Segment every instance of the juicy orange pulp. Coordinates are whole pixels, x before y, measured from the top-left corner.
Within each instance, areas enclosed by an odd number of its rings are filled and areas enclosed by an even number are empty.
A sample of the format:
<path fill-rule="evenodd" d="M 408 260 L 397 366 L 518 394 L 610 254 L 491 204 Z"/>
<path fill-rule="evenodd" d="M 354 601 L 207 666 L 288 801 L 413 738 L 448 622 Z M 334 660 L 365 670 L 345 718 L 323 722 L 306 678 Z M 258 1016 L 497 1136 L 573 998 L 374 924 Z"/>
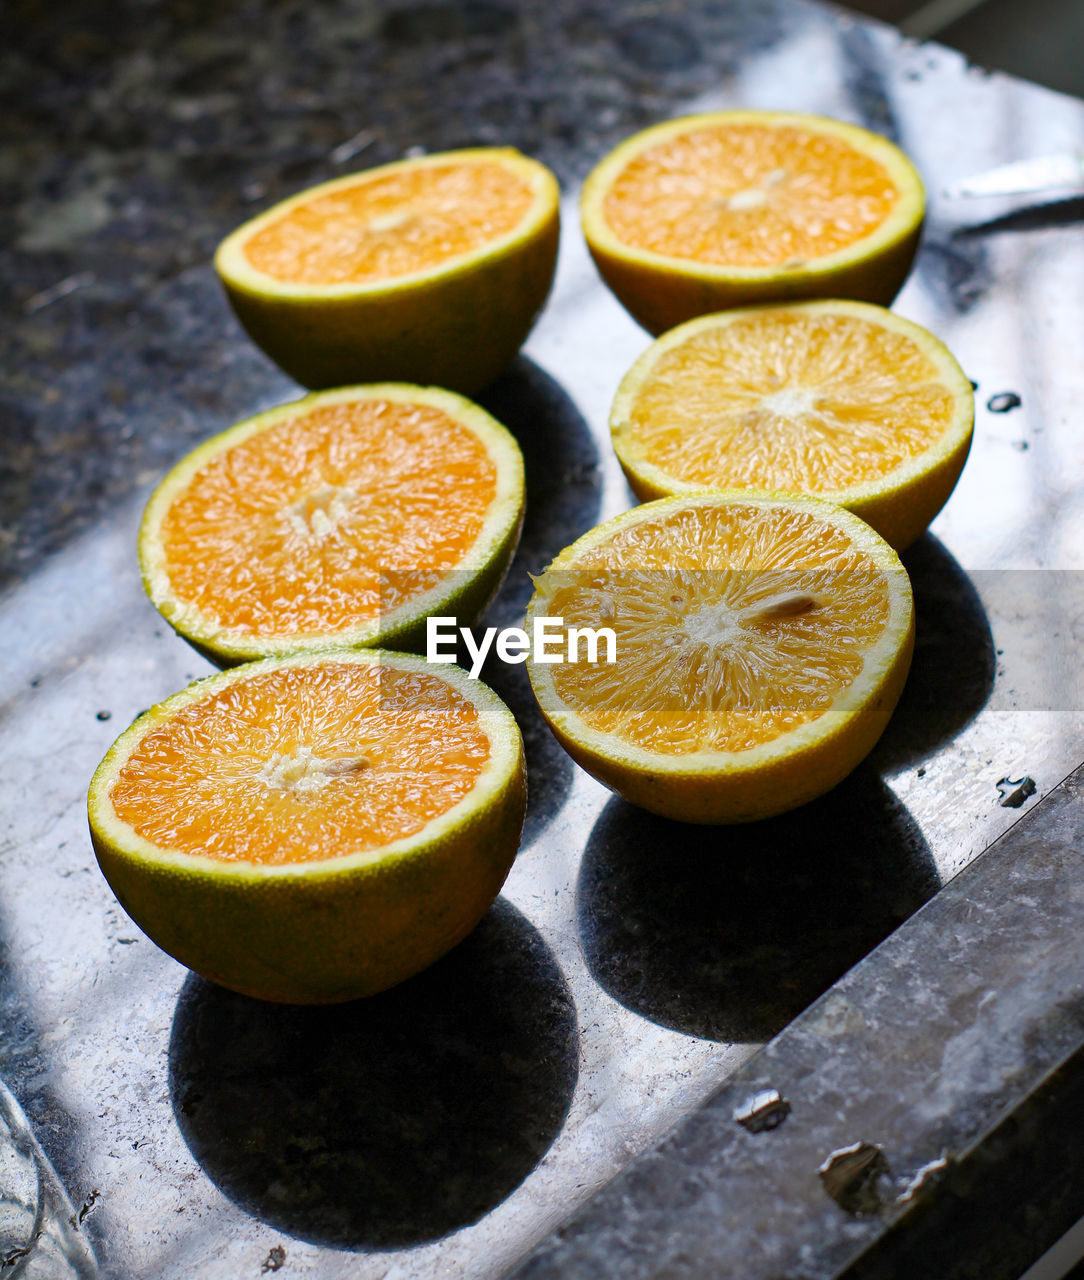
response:
<path fill-rule="evenodd" d="M 677 510 L 618 531 L 611 540 L 586 552 L 562 577 L 545 609 L 571 626 L 612 627 L 616 636 L 616 664 L 567 663 L 552 668 L 556 695 L 590 727 L 645 749 L 673 755 L 702 751 L 749 750 L 824 714 L 863 670 L 863 653 L 877 641 L 889 620 L 890 600 L 884 572 L 842 530 L 802 510 L 740 503 Z"/>
<path fill-rule="evenodd" d="M 343 187 L 299 205 L 248 239 L 243 250 L 252 267 L 283 282 L 324 285 L 377 281 L 426 270 L 481 247 L 511 232 L 526 215 L 535 198 L 527 181 L 497 162 L 462 162 L 422 166 L 367 179 L 363 173 L 355 185 Z"/>
<path fill-rule="evenodd" d="M 798 264 L 839 251 L 871 234 L 887 219 L 900 195 L 884 166 L 837 136 L 790 125 L 733 122 L 696 129 L 658 143 L 630 160 L 614 181 L 604 203 L 604 218 L 616 237 L 630 247 L 707 264 L 754 267 Z"/>
<path fill-rule="evenodd" d="M 432 406 L 379 399 L 365 399 L 318 406 L 248 437 L 207 462 L 170 508 L 162 527 L 166 571 L 176 595 L 235 632 L 252 636 L 343 630 L 368 622 L 439 582 L 477 539 L 497 489 L 497 470 L 482 442 L 445 412 Z"/>
<path fill-rule="evenodd" d="M 877 479 L 928 449 L 946 432 L 957 404 L 938 367 L 910 336 L 853 316 L 771 309 L 697 332 L 662 355 L 652 368 L 620 429 L 627 448 L 683 483 L 712 487 L 747 486 L 786 491 L 826 493 Z"/>
<path fill-rule="evenodd" d="M 282 668 L 231 683 L 186 706 L 145 734 L 121 770 L 110 796 L 117 816 L 154 845 L 224 860 L 277 864 L 305 863 L 378 848 L 413 833 L 453 807 L 472 790 L 490 755 L 490 744 L 471 702 L 438 677 L 375 665 L 329 664 Z"/>

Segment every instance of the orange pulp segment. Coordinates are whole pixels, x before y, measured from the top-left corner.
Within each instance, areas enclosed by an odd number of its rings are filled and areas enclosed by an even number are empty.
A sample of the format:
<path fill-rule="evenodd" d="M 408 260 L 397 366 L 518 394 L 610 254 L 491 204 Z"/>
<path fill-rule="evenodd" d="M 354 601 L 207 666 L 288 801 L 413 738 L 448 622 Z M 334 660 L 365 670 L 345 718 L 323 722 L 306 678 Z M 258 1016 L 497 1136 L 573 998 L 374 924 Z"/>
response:
<path fill-rule="evenodd" d="M 686 337 L 656 358 L 614 427 L 630 457 L 644 458 L 686 486 L 725 488 L 736 486 L 823 494 L 876 480 L 929 449 L 946 431 L 958 412 L 959 387 L 945 382 L 944 369 L 909 331 L 886 325 L 877 309 L 851 304 L 753 309 L 732 320 L 721 314 L 715 323 L 694 323 Z"/>
<path fill-rule="evenodd" d="M 156 847 L 233 862 L 273 865 L 308 863 L 377 849 L 417 832 L 470 794 L 490 757 L 490 743 L 474 704 L 444 679 L 418 670 L 329 660 L 319 665 L 286 665 L 216 686 L 206 696 L 188 702 L 144 733 L 116 776 L 110 796 L 115 815 Z"/>
<path fill-rule="evenodd" d="M 559 560 L 544 611 L 563 618 L 565 627 L 613 627 L 618 661 L 613 664 L 568 663 L 548 668 L 558 702 L 587 728 L 643 750 L 675 757 L 697 752 L 748 752 L 825 715 L 860 676 L 870 652 L 881 642 L 892 612 L 888 577 L 876 558 L 853 535 L 852 526 L 822 518 L 822 504 L 747 502 L 733 494 L 654 504 L 606 537 L 582 539 L 580 554 Z"/>
<path fill-rule="evenodd" d="M 877 229 L 894 209 L 900 194 L 887 169 L 874 157 L 839 135 L 793 124 L 728 120 L 670 136 L 631 158 L 613 181 L 602 206 L 607 224 L 617 239 L 630 247 L 705 264 L 746 267 L 782 266 L 829 255 L 860 241 Z"/>
<path fill-rule="evenodd" d="M 362 172 L 352 184 L 339 186 L 293 207 L 247 239 L 243 251 L 251 267 L 281 282 L 314 285 L 359 284 L 399 277 L 438 267 L 511 233 L 527 215 L 537 196 L 524 176 L 496 160 L 461 158 L 446 163 L 399 168 L 369 176 Z"/>

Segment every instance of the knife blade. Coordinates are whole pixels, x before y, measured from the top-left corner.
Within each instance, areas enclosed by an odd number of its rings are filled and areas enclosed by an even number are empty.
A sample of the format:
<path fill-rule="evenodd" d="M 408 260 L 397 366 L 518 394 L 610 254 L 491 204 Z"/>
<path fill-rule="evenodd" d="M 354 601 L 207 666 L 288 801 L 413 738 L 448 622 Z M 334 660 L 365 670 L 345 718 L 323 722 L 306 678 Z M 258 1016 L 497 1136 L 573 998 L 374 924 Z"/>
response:
<path fill-rule="evenodd" d="M 1052 155 L 1009 163 L 964 179 L 945 189 L 944 194 L 947 198 L 960 198 L 1017 194 L 1054 189 L 1084 187 L 1084 151 Z"/>

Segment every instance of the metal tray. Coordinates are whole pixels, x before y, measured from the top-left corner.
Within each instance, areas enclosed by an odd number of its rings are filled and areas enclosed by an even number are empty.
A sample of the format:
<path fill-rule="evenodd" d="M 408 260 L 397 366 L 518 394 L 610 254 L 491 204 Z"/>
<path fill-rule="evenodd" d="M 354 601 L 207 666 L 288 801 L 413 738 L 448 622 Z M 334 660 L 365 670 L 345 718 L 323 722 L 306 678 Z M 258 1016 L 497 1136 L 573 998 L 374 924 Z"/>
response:
<path fill-rule="evenodd" d="M 522 849 L 501 899 L 472 937 L 430 972 L 369 1002 L 322 1011 L 273 1008 L 234 996 L 188 974 L 138 934 L 98 875 L 84 825 L 85 786 L 110 741 L 140 710 L 210 669 L 162 624 L 141 593 L 133 546 L 141 504 L 161 469 L 198 439 L 297 392 L 247 344 L 228 312 L 202 250 L 168 216 L 195 263 L 155 282 L 151 268 L 174 252 L 168 221 L 127 170 L 109 179 L 144 205 L 145 236 L 119 243 L 35 220 L 49 196 L 29 191 L 22 253 L 6 259 L 25 308 L 4 380 L 15 423 L 37 422 L 27 434 L 30 466 L 6 444 L 23 506 L 8 517 L 7 560 L 15 579 L 0 603 L 2 836 L 0 1074 L 13 1094 L 0 1115 L 4 1247 L 24 1232 L 30 1252 L 12 1259 L 27 1275 L 183 1278 L 287 1274 L 359 1278 L 501 1276 L 678 1122 L 1009 827 L 1021 813 L 998 803 L 1000 778 L 1034 777 L 1034 805 L 1084 758 L 1084 728 L 1075 645 L 1082 613 L 1084 438 L 1075 421 L 1084 390 L 1079 344 L 1084 259 L 1079 202 L 948 204 L 937 193 L 965 172 L 1081 143 L 1083 104 L 965 66 L 957 56 L 811 5 L 687 2 L 588 12 L 575 4 L 358 9 L 354 31 L 373 45 L 358 73 L 384 111 L 373 161 L 422 141 L 433 149 L 501 136 L 552 162 L 568 185 L 556 291 L 523 356 L 483 401 L 520 439 L 528 467 L 528 513 L 520 552 L 489 622 L 512 624 L 529 595 L 528 577 L 578 534 L 631 502 L 604 430 L 616 381 L 648 341 L 598 281 L 577 231 L 576 183 L 594 159 L 629 131 L 662 114 L 740 104 L 807 109 L 855 120 L 895 136 L 917 161 L 932 194 L 925 246 L 897 308 L 944 338 L 977 384 L 976 444 L 958 489 L 933 531 L 908 554 L 920 623 L 913 673 L 899 710 L 870 761 L 832 794 L 797 814 L 743 830 L 682 828 L 632 809 L 573 767 L 537 718 L 521 668 L 487 672 L 522 722 L 532 799 Z M 240 214 L 222 193 L 257 171 L 258 200 L 326 175 L 296 168 L 228 162 L 250 144 L 229 108 L 212 145 L 220 164 L 206 180 L 181 146 L 169 160 L 180 207 L 206 184 L 220 231 Z M 345 137 L 359 126 L 354 90 L 335 70 L 299 105 Z M 290 29 L 269 15 L 261 75 L 286 74 Z M 344 17 L 333 31 L 307 25 L 297 40 L 342 69 Z M 213 69 L 174 118 L 211 131 Z M 213 25 L 198 53 L 169 52 L 171 74 L 197 69 L 228 36 Z M 128 251 L 146 289 L 114 285 Z M 1008 414 L 985 407 L 1005 390 L 1023 402 Z M 227 68 L 222 93 L 242 92 Z M 300 136 L 283 111 L 281 136 Z"/>

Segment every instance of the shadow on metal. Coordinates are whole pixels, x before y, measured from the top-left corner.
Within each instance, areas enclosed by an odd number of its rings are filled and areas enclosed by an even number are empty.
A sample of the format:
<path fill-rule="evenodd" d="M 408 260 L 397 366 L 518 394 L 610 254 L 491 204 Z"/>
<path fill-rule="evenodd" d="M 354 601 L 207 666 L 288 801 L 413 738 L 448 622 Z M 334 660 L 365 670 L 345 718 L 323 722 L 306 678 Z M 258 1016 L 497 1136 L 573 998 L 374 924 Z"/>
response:
<path fill-rule="evenodd" d="M 685 1033 L 723 1041 L 760 1042 L 771 1038 L 935 893 L 940 883 L 926 842 L 905 808 L 873 774 L 862 768 L 822 798 L 782 817 L 747 826 L 719 827 L 684 826 L 646 813 L 616 798 L 606 806 L 589 839 L 578 882 L 578 912 L 585 957 L 595 979 L 622 1005 L 653 1021 Z"/>
<path fill-rule="evenodd" d="M 520 544 L 502 590 L 480 625 L 510 626 L 519 624 L 533 588 L 529 574 L 537 574 L 565 547 L 596 523 L 600 508 L 602 483 L 597 446 L 587 423 L 559 384 L 530 360 L 522 356 L 483 395 L 479 402 L 513 432 L 524 454 L 527 491 L 526 514 Z M 491 657 L 480 675 L 511 708 L 523 732 L 528 774 L 528 807 L 521 847 L 529 846 L 559 809 L 572 783 L 573 765 L 545 725 L 537 709 L 524 666 L 511 666 Z"/>
<path fill-rule="evenodd" d="M 415 979 L 369 1000 L 328 1007 L 277 1006 L 245 998 L 192 975 L 185 983 L 175 1011 L 169 1055 L 174 1112 L 188 1146 L 207 1174 L 228 1197 L 257 1218 L 305 1241 L 351 1249 L 391 1249 L 433 1240 L 479 1219 L 512 1192 L 544 1156 L 563 1123 L 576 1084 L 578 1065 L 576 1012 L 566 981 L 540 935 L 516 909 L 500 899 L 471 936 L 442 961 Z"/>
<path fill-rule="evenodd" d="M 75 1212 L 59 1180 L 38 1143 L 19 1104 L 7 1088 L 0 1081 L 0 1271 L 11 1280 L 94 1280 L 99 1274 L 89 1244 L 80 1233 Z"/>
<path fill-rule="evenodd" d="M 560 384 L 526 357 L 519 356 L 509 369 L 478 398 L 480 404 L 511 431 L 523 451 L 526 476 L 526 514 L 520 543 L 503 589 L 485 621 L 493 625 L 508 625 L 520 618 L 533 589 L 528 574 L 541 572 L 554 556 L 596 523 L 601 504 L 602 484 L 597 444 L 588 424 Z"/>
<path fill-rule="evenodd" d="M 524 666 L 511 666 L 492 658 L 483 669 L 480 678 L 493 689 L 513 713 L 522 733 L 527 771 L 527 807 L 519 849 L 519 856 L 542 834 L 549 823 L 558 814 L 572 784 L 575 769 L 571 759 L 555 739 L 539 712 Z"/>
<path fill-rule="evenodd" d="M 925 284 L 931 297 L 936 299 L 940 313 L 967 315 L 995 289 L 985 248 L 982 244 L 962 240 L 942 225 L 928 224 L 916 263 L 915 276 Z M 938 323 L 946 323 L 947 317 Z"/>
<path fill-rule="evenodd" d="M 963 226 L 953 232 L 953 240 L 966 240 L 996 233 L 1041 230 L 1057 227 L 1075 225 L 1084 221 L 1084 196 L 1075 196 L 1013 210 L 983 222 Z"/>
<path fill-rule="evenodd" d="M 887 771 L 914 764 L 954 738 L 980 713 L 993 692 L 997 663 L 990 623 L 971 579 L 937 539 L 927 533 L 902 556 L 911 579 L 916 611 L 916 640 L 912 666 L 904 692 L 888 726 L 869 760 L 877 770 Z"/>

